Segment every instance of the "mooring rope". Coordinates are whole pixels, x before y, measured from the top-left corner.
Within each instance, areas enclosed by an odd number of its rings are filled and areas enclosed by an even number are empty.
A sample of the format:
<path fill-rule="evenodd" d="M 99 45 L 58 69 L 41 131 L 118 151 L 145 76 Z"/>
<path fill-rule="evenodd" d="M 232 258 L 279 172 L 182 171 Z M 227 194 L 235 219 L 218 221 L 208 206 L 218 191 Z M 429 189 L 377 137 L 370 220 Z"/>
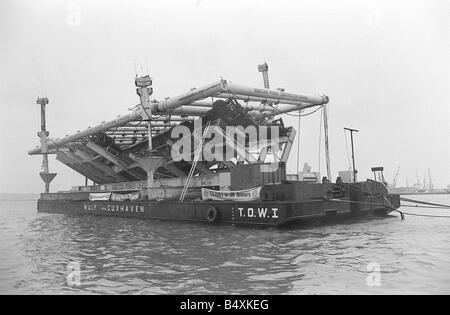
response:
<path fill-rule="evenodd" d="M 428 206 L 412 205 L 407 205 L 401 204 L 402 207 L 418 208 L 435 209 L 439 209 L 443 210 L 446 209 L 450 209 L 450 208 L 444 207 L 432 206 Z"/>
<path fill-rule="evenodd" d="M 337 199 L 330 199 L 331 201 L 344 202 L 349 203 L 362 204 L 378 206 L 383 206 L 388 208 L 400 214 L 402 220 L 404 220 L 406 215 L 421 217 L 440 218 L 450 218 L 450 216 L 433 215 L 427 214 L 416 214 L 408 212 L 401 211 L 395 208 L 389 201 L 385 196 L 384 198 L 387 203 L 387 205 L 383 203 L 375 203 L 360 201 L 345 200 Z M 420 208 L 424 208 L 426 207 L 417 206 Z M 437 209 L 441 209 L 440 207 L 436 207 Z M 405 205 L 401 205 L 402 208 Z"/>
<path fill-rule="evenodd" d="M 412 216 L 424 217 L 439 218 L 450 218 L 450 216 L 431 215 L 419 214 L 410 213 L 406 212 L 402 212 L 398 211 L 398 210 L 393 210 L 396 211 L 397 211 L 401 213 L 406 214 Z"/>
<path fill-rule="evenodd" d="M 450 205 L 439 204 L 435 203 L 428 202 L 417 200 L 406 198 L 400 197 L 400 200 L 413 203 L 422 204 L 433 206 L 441 207 L 445 208 L 449 208 L 450 210 Z"/>
<path fill-rule="evenodd" d="M 440 204 L 428 202 L 412 199 L 400 197 L 400 200 L 413 203 L 418 203 L 415 205 L 401 204 L 401 207 L 424 208 L 431 209 L 450 209 L 450 205 Z M 363 189 L 355 185 L 350 183 L 350 187 L 355 190 L 362 192 L 368 192 Z M 370 191 L 369 187 L 367 187 L 369 191 L 368 191 L 373 197 L 382 196 L 380 195 L 375 193 L 375 194 Z M 417 204 L 423 204 L 428 206 L 422 206 Z"/>

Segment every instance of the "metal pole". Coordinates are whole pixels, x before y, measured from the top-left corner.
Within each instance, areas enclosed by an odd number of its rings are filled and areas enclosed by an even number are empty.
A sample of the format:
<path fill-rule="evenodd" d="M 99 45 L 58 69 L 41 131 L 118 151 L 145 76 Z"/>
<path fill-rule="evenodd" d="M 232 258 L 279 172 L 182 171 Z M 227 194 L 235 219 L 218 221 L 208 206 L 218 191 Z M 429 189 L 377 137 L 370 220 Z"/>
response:
<path fill-rule="evenodd" d="M 137 89 L 137 94 L 139 95 L 141 103 L 141 109 L 145 115 L 144 120 L 147 120 L 148 134 L 148 147 L 147 151 L 145 155 L 141 157 L 135 157 L 134 160 L 142 166 L 142 168 L 146 170 L 147 174 L 147 198 L 152 198 L 151 190 L 154 185 L 154 173 L 159 167 L 163 165 L 164 161 L 161 157 L 157 156 L 156 157 L 152 151 L 152 125 L 151 121 L 152 117 L 153 109 L 150 105 L 150 96 L 153 92 L 152 85 L 152 79 L 148 75 L 143 77 L 136 77 L 135 82 Z"/>
<path fill-rule="evenodd" d="M 301 110 L 299 110 L 298 124 L 297 145 L 297 180 L 299 180 L 299 174 L 300 156 L 300 136 L 301 118 Z"/>
<path fill-rule="evenodd" d="M 39 104 L 41 105 L 41 138 L 42 144 L 43 160 L 44 172 L 47 173 L 49 172 L 48 157 L 47 141 L 46 122 L 45 109 L 45 105 L 46 103 L 47 102 L 43 101 Z M 46 188 L 46 192 L 48 192 L 48 188 Z"/>
<path fill-rule="evenodd" d="M 324 131 L 325 139 L 325 145 L 326 163 L 328 180 L 332 181 L 331 180 L 331 169 L 330 164 L 329 147 L 328 128 L 327 108 L 326 105 L 325 103 L 323 106 Z"/>
<path fill-rule="evenodd" d="M 152 124 L 151 126 L 152 109 L 150 106 L 151 102 L 150 101 L 150 96 L 153 92 L 152 85 L 152 80 L 148 75 L 143 77 L 135 77 L 135 84 L 137 88 L 137 94 L 139 95 L 141 103 L 141 108 L 145 114 L 143 119 L 147 121 L 147 130 L 149 138 L 148 145 L 148 151 L 152 151 L 152 135 L 151 130 Z"/>
<path fill-rule="evenodd" d="M 268 64 L 265 62 L 264 64 L 258 65 L 258 71 L 261 72 L 262 72 L 264 88 L 266 89 L 270 89 L 269 79 L 268 74 Z"/>
<path fill-rule="evenodd" d="M 348 128 L 344 128 L 344 130 L 346 130 L 350 131 L 351 137 L 351 142 L 352 154 L 353 172 L 354 182 L 356 182 L 356 177 L 357 171 L 355 167 L 355 160 L 354 149 L 353 132 L 359 132 L 359 130 Z"/>
<path fill-rule="evenodd" d="M 351 139 L 352 155 L 353 172 L 354 182 L 356 182 L 356 173 L 355 162 L 354 149 L 353 132 L 354 131 L 349 132 L 351 133 Z"/>
<path fill-rule="evenodd" d="M 57 174 L 49 172 L 48 153 L 48 143 L 47 139 L 49 134 L 46 128 L 46 122 L 45 107 L 49 102 L 48 98 L 44 97 L 45 98 L 38 98 L 36 103 L 40 105 L 41 109 L 41 129 L 38 133 L 39 138 L 40 136 L 41 144 L 40 152 L 43 156 L 43 165 L 44 171 L 40 173 L 40 175 L 45 184 L 45 193 L 49 193 L 50 189 L 50 183 Z"/>

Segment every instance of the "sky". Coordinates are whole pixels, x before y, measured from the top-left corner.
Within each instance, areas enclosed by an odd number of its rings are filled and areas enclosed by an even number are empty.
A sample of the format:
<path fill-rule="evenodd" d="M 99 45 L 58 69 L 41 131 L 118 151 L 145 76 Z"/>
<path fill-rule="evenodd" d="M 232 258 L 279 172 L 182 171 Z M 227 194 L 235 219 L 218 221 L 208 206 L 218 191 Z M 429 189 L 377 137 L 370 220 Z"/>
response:
<path fill-rule="evenodd" d="M 449 1 L 445 0 L 339 0 L 270 1 L 262 0 L 205 0 L 123 1 L 1 0 L 0 5 L 0 130 L 2 141 L 0 159 L 0 193 L 35 193 L 44 190 L 39 174 L 42 160 L 40 156 L 28 156 L 26 152 L 38 144 L 39 117 L 37 97 L 47 96 L 50 101 L 47 112 L 47 126 L 51 137 L 61 137 L 122 115 L 139 102 L 134 85 L 134 74 L 149 73 L 153 78 L 154 96 L 159 99 L 176 95 L 223 78 L 238 84 L 261 87 L 263 82 L 256 66 L 265 61 L 269 64 L 270 87 L 283 87 L 287 92 L 329 95 L 329 131 L 332 177 L 349 168 L 349 140 L 342 128 L 349 127 L 360 130 L 355 136 L 356 167 L 359 171 L 359 179 L 371 178 L 370 167 L 384 165 L 386 180 L 391 181 L 400 166 L 398 186 L 416 183 L 416 172 L 422 181 L 429 167 L 435 187 L 446 187 L 450 182 L 450 46 Z M 287 169 L 295 173 L 298 151 L 301 163 L 306 163 L 325 174 L 323 140 L 320 141 L 320 112 L 300 120 L 300 151 L 294 146 Z M 52 184 L 52 190 L 65 190 L 84 183 L 84 179 L 51 157 L 50 170 L 59 173 Z M 285 116 L 285 125 L 298 126 L 297 118 Z"/>

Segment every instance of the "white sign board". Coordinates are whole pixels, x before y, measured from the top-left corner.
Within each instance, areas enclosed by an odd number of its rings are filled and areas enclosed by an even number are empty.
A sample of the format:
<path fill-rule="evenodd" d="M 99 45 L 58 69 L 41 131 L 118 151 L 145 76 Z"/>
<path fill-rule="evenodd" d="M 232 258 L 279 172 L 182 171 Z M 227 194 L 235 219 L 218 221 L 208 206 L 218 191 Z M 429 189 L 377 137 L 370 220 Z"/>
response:
<path fill-rule="evenodd" d="M 108 201 L 110 199 L 111 193 L 90 193 L 89 196 L 89 200 L 92 201 Z"/>
<path fill-rule="evenodd" d="M 224 191 L 214 190 L 202 188 L 202 200 L 218 200 L 222 201 L 226 200 L 235 201 L 250 201 L 259 200 L 260 196 L 260 192 L 262 187 L 259 187 L 250 189 L 237 191 Z"/>
<path fill-rule="evenodd" d="M 111 198 L 112 201 L 127 201 L 125 200 L 135 201 L 139 199 L 140 195 L 140 193 L 138 192 L 134 192 L 136 193 L 122 194 L 112 193 Z"/>

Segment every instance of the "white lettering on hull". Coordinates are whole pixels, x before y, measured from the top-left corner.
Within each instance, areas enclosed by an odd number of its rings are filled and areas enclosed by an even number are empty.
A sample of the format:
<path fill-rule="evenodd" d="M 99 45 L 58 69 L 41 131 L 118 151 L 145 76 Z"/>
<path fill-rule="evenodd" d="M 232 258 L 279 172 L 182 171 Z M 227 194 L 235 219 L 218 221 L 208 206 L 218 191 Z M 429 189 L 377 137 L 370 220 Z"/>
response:
<path fill-rule="evenodd" d="M 239 215 L 240 218 L 251 218 L 272 219 L 278 219 L 279 217 L 279 213 L 278 215 L 279 210 L 278 208 L 256 207 L 248 207 L 246 208 L 238 207 Z"/>
<path fill-rule="evenodd" d="M 93 212 L 97 211 L 98 212 L 108 212 L 129 213 L 145 213 L 145 206 L 143 205 L 119 205 L 113 204 L 99 205 L 92 203 L 87 203 L 83 204 L 83 211 Z"/>

